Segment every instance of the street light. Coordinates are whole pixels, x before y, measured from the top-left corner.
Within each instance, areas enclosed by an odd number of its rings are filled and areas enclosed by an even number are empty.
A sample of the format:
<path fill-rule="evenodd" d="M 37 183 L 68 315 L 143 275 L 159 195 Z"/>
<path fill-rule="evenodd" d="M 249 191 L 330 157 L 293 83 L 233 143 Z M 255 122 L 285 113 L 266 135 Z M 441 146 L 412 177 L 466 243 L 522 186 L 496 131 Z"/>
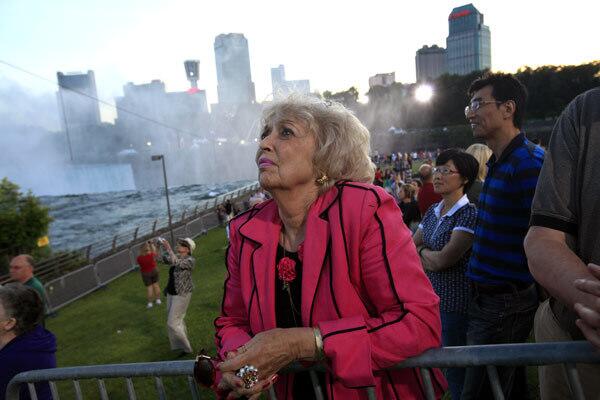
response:
<path fill-rule="evenodd" d="M 164 155 L 152 155 L 151 158 L 152 161 L 156 161 L 160 160 L 162 161 L 162 165 L 164 181 L 166 198 L 167 202 L 168 218 L 168 224 L 170 232 L 171 239 L 171 243 L 175 246 L 175 241 L 173 233 L 172 224 L 172 219 L 170 205 L 168 189 L 167 178 L 165 164 L 164 159 Z"/>

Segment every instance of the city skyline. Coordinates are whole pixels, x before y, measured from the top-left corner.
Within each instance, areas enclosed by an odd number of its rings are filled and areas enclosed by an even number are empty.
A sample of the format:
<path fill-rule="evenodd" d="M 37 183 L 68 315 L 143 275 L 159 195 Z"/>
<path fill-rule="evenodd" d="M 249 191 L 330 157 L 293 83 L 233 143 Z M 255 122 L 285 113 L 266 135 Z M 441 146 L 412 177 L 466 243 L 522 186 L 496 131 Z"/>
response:
<path fill-rule="evenodd" d="M 312 90 L 336 92 L 356 85 L 362 96 L 368 89 L 368 78 L 379 73 L 395 72 L 397 82 L 415 82 L 414 52 L 426 44 L 444 46 L 448 30 L 448 17 L 453 8 L 469 3 L 462 1 L 427 1 L 416 4 L 390 4 L 375 1 L 366 6 L 338 2 L 318 3 L 309 1 L 298 7 L 296 3 L 267 1 L 259 10 L 243 2 L 230 2 L 226 5 L 201 5 L 181 0 L 167 3 L 159 1 L 132 1 L 124 4 L 111 0 L 82 4 L 69 0 L 36 4 L 6 0 L 0 6 L 0 37 L 12 39 L 0 41 L 0 59 L 50 79 L 58 72 L 94 70 L 99 98 L 110 101 L 122 95 L 122 87 L 129 82 L 140 84 L 156 79 L 164 81 L 169 91 L 186 90 L 189 86 L 182 67 L 183 61 L 191 58 L 200 60 L 199 88 L 206 90 L 208 103 L 217 103 L 217 78 L 213 45 L 216 36 L 225 33 L 243 33 L 248 40 L 252 77 L 256 87 L 256 100 L 260 102 L 270 97 L 271 89 L 271 68 L 283 64 L 290 79 L 310 79 Z M 541 10 L 535 5 L 509 0 L 500 4 L 490 1 L 472 2 L 485 16 L 485 22 L 494 32 L 492 39 L 492 66 L 494 70 L 513 72 L 524 65 L 577 64 L 600 58 L 586 43 L 595 34 L 593 16 L 600 6 L 582 1 L 572 1 L 567 9 L 559 1 L 548 1 Z M 0 64 L 0 80 L 14 81 L 38 93 L 55 92 L 57 88 Z M 110 120 L 113 111 L 102 105 L 102 120 Z M 577 13 L 575 22 L 569 13 Z"/>

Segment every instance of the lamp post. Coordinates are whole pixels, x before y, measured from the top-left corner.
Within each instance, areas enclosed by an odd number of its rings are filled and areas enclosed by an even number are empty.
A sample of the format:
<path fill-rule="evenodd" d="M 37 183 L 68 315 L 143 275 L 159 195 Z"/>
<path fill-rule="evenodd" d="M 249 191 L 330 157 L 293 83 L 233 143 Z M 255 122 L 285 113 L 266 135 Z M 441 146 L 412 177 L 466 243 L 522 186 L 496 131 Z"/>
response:
<path fill-rule="evenodd" d="M 168 223 L 171 239 L 172 245 L 175 245 L 175 241 L 173 233 L 172 224 L 172 219 L 170 205 L 168 189 L 166 170 L 165 166 L 164 155 L 160 154 L 161 155 L 152 155 L 151 158 L 152 161 L 156 161 L 161 160 L 164 180 L 166 199 L 167 203 L 168 219 Z"/>

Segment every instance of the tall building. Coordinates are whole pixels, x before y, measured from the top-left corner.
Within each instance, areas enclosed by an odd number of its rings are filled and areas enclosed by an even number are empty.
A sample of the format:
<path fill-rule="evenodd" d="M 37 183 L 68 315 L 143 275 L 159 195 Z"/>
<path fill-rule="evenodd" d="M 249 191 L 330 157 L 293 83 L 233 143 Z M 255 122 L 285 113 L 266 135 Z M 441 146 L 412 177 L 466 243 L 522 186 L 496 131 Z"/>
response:
<path fill-rule="evenodd" d="M 375 86 L 381 86 L 386 87 L 391 85 L 396 82 L 395 81 L 395 72 L 390 72 L 392 73 L 382 73 L 369 77 L 369 87 L 371 88 Z"/>
<path fill-rule="evenodd" d="M 484 17 L 471 3 L 453 9 L 448 19 L 449 23 L 449 34 L 446 41 L 447 45 L 447 65 L 448 73 L 453 74 L 464 75 L 474 71 L 482 70 L 491 68 L 491 53 L 490 30 L 488 26 L 484 25 Z"/>
<path fill-rule="evenodd" d="M 430 47 L 425 45 L 416 52 L 415 60 L 416 62 L 416 72 L 417 82 L 432 80 L 437 78 L 446 72 L 446 49 L 433 45 Z"/>
<path fill-rule="evenodd" d="M 246 104 L 255 102 L 255 89 L 253 81 L 252 83 L 249 56 L 248 43 L 243 34 L 235 33 L 221 34 L 216 37 L 214 44 L 218 86 L 218 98 L 220 104 Z"/>
<path fill-rule="evenodd" d="M 100 114 L 94 72 L 90 70 L 86 73 L 67 73 L 57 72 L 57 78 L 59 86 L 59 90 L 57 94 L 58 108 L 61 115 L 61 123 L 63 131 L 73 129 L 84 128 L 88 126 L 95 126 L 100 124 Z"/>
<path fill-rule="evenodd" d="M 285 75 L 285 67 L 282 65 L 271 69 L 272 89 L 274 98 L 281 98 L 293 93 L 310 94 L 310 84 L 309 80 L 286 80 Z"/>

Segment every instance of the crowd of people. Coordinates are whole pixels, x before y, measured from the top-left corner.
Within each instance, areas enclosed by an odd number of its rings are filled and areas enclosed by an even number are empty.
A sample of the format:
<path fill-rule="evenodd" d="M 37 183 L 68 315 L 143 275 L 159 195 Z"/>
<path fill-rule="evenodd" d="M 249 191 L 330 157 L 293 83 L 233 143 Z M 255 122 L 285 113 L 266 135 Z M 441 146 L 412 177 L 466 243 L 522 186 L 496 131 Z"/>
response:
<path fill-rule="evenodd" d="M 600 233 L 597 228 L 600 172 L 593 162 L 600 158 L 600 88 L 582 94 L 572 101 L 558 120 L 546 151 L 528 139 L 522 129 L 528 90 L 513 75 L 489 73 L 471 83 L 465 116 L 479 142 L 465 150 L 452 148 L 423 154 L 393 153 L 388 158 L 370 155 L 369 132 L 351 112 L 339 104 L 299 95 L 272 103 L 264 112 L 256 160 L 261 190 L 248 200 L 247 211 L 239 212 L 231 201 L 219 207 L 219 214 L 228 227 L 227 272 L 220 315 L 215 319 L 217 358 L 199 357 L 196 379 L 214 389 L 220 398 L 257 398 L 272 386 L 280 399 L 316 399 L 312 384 L 318 381 L 328 398 L 363 399 L 371 388 L 379 399 L 424 399 L 423 383 L 417 370 L 388 368 L 434 347 L 526 342 L 532 333 L 539 342 L 586 340 L 600 350 Z M 24 369 L 55 367 L 55 337 L 43 328 L 43 287 L 32 280 L 33 262 L 21 255 L 10 262 L 16 283 L 0 288 L 0 395 L 9 378 Z M 172 349 L 188 354 L 192 351 L 184 319 L 191 298 L 194 240 L 178 239 L 175 253 L 166 240 L 146 243 L 138 259 L 149 306 L 160 304 L 156 244 L 162 247 L 165 262 L 170 265 L 167 288 L 167 330 Z M 434 369 L 431 378 L 437 399 L 448 389 L 452 399 L 485 399 L 493 397 L 485 367 Z M 538 367 L 540 396 L 544 400 L 571 398 L 569 384 L 562 366 L 551 365 Z M 505 398 L 529 398 L 525 367 L 498 367 L 498 375 Z M 586 398 L 598 398 L 600 365 L 576 365 Z M 279 370 L 294 361 L 327 366 L 312 376 L 307 372 L 279 375 Z M 23 366 L 15 361 L 15 354 L 27 358 Z M 36 356 L 30 353 L 37 339 Z"/>

